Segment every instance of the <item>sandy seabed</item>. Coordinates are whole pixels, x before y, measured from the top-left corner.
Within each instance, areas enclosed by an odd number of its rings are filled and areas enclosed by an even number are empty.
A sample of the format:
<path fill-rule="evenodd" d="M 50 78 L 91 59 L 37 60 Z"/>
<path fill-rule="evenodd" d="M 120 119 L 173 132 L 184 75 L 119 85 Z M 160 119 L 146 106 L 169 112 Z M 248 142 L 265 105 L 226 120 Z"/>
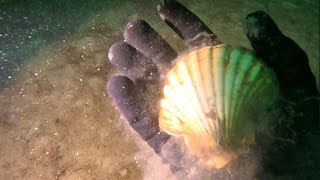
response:
<path fill-rule="evenodd" d="M 126 122 L 120 120 L 120 113 L 111 100 L 105 90 L 105 85 L 108 78 L 118 73 L 106 59 L 106 52 L 112 44 L 122 39 L 122 32 L 127 22 L 132 19 L 143 18 L 161 34 L 165 37 L 174 48 L 179 51 L 183 50 L 183 45 L 181 41 L 160 19 L 156 13 L 156 3 L 146 1 L 141 4 L 133 1 L 125 3 L 120 7 L 113 7 L 106 11 L 99 12 L 82 25 L 76 32 L 60 41 L 56 41 L 41 50 L 27 60 L 12 77 L 7 87 L 0 91 L 0 179 L 168 179 L 174 179 L 167 165 L 162 163 L 160 158 L 129 128 Z M 218 0 L 214 1 L 205 1 L 201 4 L 196 1 L 180 1 L 200 17 L 220 38 L 224 43 L 240 45 L 250 48 L 249 44 L 242 32 L 242 21 L 248 13 L 258 10 L 263 10 L 270 14 L 283 32 L 294 40 L 307 52 L 310 62 L 310 66 L 316 77 L 319 86 L 319 2 L 310 0 L 303 1 L 262 1 L 239 1 L 233 0 L 227 1 Z"/>

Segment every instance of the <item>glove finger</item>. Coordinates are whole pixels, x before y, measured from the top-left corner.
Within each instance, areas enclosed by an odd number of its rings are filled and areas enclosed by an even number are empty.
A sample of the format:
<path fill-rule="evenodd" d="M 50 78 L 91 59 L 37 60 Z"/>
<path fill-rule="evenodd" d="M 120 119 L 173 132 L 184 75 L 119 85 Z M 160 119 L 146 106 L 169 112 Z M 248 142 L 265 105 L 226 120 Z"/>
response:
<path fill-rule="evenodd" d="M 150 81 L 155 81 L 159 80 L 159 75 L 158 70 L 155 64 L 149 58 L 145 57 L 142 53 L 138 51 L 133 47 L 127 43 L 125 42 L 118 42 L 114 44 L 113 44 L 109 50 L 108 55 L 109 60 L 121 73 L 122 74 L 128 77 L 132 80 L 135 81 L 139 80 Z"/>
<path fill-rule="evenodd" d="M 244 24 L 244 32 L 249 40 L 253 48 L 256 52 L 275 72 L 279 81 L 283 93 L 292 100 L 297 98 L 296 90 L 300 91 L 303 90 L 305 94 L 304 96 L 313 96 L 317 94 L 317 91 L 315 78 L 310 69 L 308 62 L 308 58 L 305 52 L 291 39 L 282 34 L 281 32 L 269 15 L 262 11 L 258 11 L 247 15 Z"/>
<path fill-rule="evenodd" d="M 140 92 L 138 88 L 133 81 L 128 78 L 124 76 L 115 76 L 110 78 L 107 84 L 107 90 L 113 100 L 117 105 L 124 116 L 127 120 L 130 125 L 141 137 L 145 141 L 158 153 L 159 152 L 163 144 L 167 141 L 170 136 L 164 132 L 160 132 L 157 117 L 157 113 L 150 109 L 155 109 L 155 107 L 149 107 L 147 102 L 142 98 L 144 97 L 139 96 Z"/>
<path fill-rule="evenodd" d="M 301 143 L 301 138 L 305 132 L 319 130 L 319 106 L 320 108 L 319 94 L 317 90 L 315 78 L 310 69 L 308 62 L 308 58 L 305 52 L 291 39 L 283 35 L 272 19 L 264 11 L 258 11 L 248 15 L 245 20 L 244 25 L 244 31 L 253 48 L 260 57 L 274 70 L 279 82 L 282 94 L 291 104 L 284 104 L 284 109 L 293 115 L 292 119 L 293 121 L 290 129 L 282 127 L 288 127 L 288 125 L 282 124 L 277 130 L 280 135 L 291 134 L 293 130 L 296 134 L 294 139 L 298 143 L 297 147 L 304 146 L 309 146 Z M 290 155 L 290 158 L 296 160 L 292 158 L 297 152 L 296 147 L 292 147 L 292 145 L 287 145 L 274 153 L 273 147 L 265 153 L 270 157 L 276 157 L 274 154 L 278 155 L 278 157 L 289 157 L 284 155 Z M 277 157 L 275 161 L 266 160 L 269 167 L 286 167 L 284 166 L 277 166 L 278 161 Z M 283 123 L 287 123 L 285 120 Z"/>
<path fill-rule="evenodd" d="M 142 20 L 133 20 L 128 23 L 125 29 L 124 33 L 125 41 L 130 44 L 145 55 L 148 58 L 152 59 L 158 67 L 160 71 L 171 68 L 171 61 L 177 57 L 177 54 L 167 42 L 148 24 Z"/>
<path fill-rule="evenodd" d="M 193 39 L 198 35 L 203 34 L 209 35 L 209 40 L 211 45 L 216 45 L 221 44 L 220 40 L 218 38 L 200 19 L 194 14 L 178 2 L 174 0 L 162 0 L 160 4 L 158 6 L 158 12 L 161 18 L 185 41 L 189 41 Z M 203 43 L 203 39 L 200 38 L 200 40 L 196 39 L 196 41 L 191 42 L 193 47 L 194 46 L 201 46 Z"/>

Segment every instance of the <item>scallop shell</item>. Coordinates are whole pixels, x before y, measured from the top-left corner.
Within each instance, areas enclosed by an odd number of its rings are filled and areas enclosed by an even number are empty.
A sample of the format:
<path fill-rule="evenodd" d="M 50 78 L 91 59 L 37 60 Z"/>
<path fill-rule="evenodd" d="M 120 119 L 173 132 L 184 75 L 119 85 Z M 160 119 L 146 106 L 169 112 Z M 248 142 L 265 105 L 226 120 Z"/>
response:
<path fill-rule="evenodd" d="M 277 102 L 279 95 L 278 83 L 273 71 L 270 69 L 249 50 L 241 47 L 233 47 L 226 45 L 220 45 L 216 46 L 208 46 L 191 52 L 178 57 L 174 66 L 167 74 L 163 90 L 163 95 L 159 117 L 159 124 L 161 129 L 172 135 L 183 136 L 185 142 L 191 152 L 205 158 L 208 164 L 217 168 L 222 168 L 241 153 L 247 152 L 250 146 L 255 144 L 255 136 L 257 132 L 263 133 L 269 129 L 270 123 L 260 118 Z"/>

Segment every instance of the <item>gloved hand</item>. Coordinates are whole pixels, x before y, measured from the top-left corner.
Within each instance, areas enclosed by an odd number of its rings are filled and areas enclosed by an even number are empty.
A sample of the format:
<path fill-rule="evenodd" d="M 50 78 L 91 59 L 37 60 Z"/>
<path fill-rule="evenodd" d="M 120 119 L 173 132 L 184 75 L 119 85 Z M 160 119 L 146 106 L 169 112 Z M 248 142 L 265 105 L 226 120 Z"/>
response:
<path fill-rule="evenodd" d="M 131 126 L 150 146 L 158 154 L 170 165 L 172 172 L 176 174 L 178 178 L 191 179 L 247 179 L 255 177 L 267 178 L 276 175 L 282 176 L 286 173 L 296 170 L 296 161 L 297 146 L 305 145 L 304 140 L 310 130 L 318 138 L 319 118 L 319 95 L 317 91 L 315 78 L 310 70 L 306 53 L 292 40 L 281 33 L 277 26 L 267 14 L 261 11 L 248 14 L 244 22 L 244 32 L 256 53 L 260 57 L 274 70 L 279 81 L 282 94 L 287 103 L 284 108 L 293 115 L 293 125 L 288 128 L 280 123 L 278 133 L 286 137 L 290 128 L 295 134 L 295 144 L 279 142 L 273 145 L 281 144 L 280 150 L 274 150 L 273 146 L 265 153 L 263 157 L 247 155 L 243 157 L 241 156 L 222 169 L 211 169 L 199 163 L 198 159 L 189 154 L 182 140 L 171 136 L 159 129 L 158 121 L 159 101 L 162 92 L 163 78 L 171 66 L 171 62 L 176 58 L 177 54 L 168 43 L 143 20 L 135 20 L 128 23 L 124 32 L 125 41 L 117 42 L 110 48 L 108 56 L 111 63 L 119 70 L 122 75 L 113 77 L 108 80 L 107 89 L 109 94 Z M 161 18 L 183 39 L 190 49 L 194 49 L 207 45 L 217 45 L 221 43 L 216 35 L 195 15 L 176 1 L 162 1 L 158 7 L 158 11 Z M 315 151 L 313 157 L 319 157 Z"/>

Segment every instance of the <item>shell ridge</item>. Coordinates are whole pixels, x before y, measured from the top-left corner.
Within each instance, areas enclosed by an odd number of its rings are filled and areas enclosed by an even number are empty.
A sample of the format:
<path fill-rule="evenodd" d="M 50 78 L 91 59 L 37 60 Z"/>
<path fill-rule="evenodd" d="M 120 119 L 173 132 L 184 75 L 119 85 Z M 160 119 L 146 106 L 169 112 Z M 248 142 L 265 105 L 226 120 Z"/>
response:
<path fill-rule="evenodd" d="M 237 116 L 240 112 L 238 111 L 243 102 L 242 101 L 243 97 L 247 91 L 251 87 L 250 84 L 245 84 L 244 82 L 249 71 L 252 63 L 253 57 L 251 54 L 244 50 L 242 50 L 243 54 L 241 61 L 238 65 L 239 65 L 239 69 L 237 73 L 237 77 L 235 81 L 235 86 L 233 94 L 234 99 L 234 103 L 232 104 L 232 108 L 233 112 L 231 118 L 229 119 L 231 126 L 231 135 L 230 133 L 231 139 L 234 135 L 234 127 L 237 127 L 239 123 L 244 123 L 242 122 L 236 121 L 235 118 L 241 119 Z M 247 118 L 243 118 L 244 121 Z"/>
<path fill-rule="evenodd" d="M 194 114 L 192 110 L 192 106 L 188 101 L 189 97 L 184 97 L 182 96 L 185 88 L 183 87 L 185 86 L 184 81 L 179 80 L 178 74 L 177 71 L 178 69 L 176 68 L 174 72 L 173 70 L 171 74 L 169 77 L 170 85 L 172 86 L 168 86 L 164 88 L 164 92 L 166 93 L 167 99 L 174 100 L 174 106 L 176 106 L 185 116 L 186 114 L 186 119 L 193 119 L 195 118 Z M 192 127 L 193 125 L 194 124 L 189 124 L 193 122 L 194 121 L 186 121 L 187 125 Z"/>
<path fill-rule="evenodd" d="M 206 52 L 208 52 L 203 56 L 208 58 L 205 58 L 210 60 L 204 61 L 205 63 L 206 61 L 205 67 L 206 65 L 205 69 L 206 71 L 203 78 L 207 80 L 203 83 L 205 83 L 206 91 L 206 104 L 208 107 L 208 112 L 207 117 L 209 117 L 208 123 L 210 124 L 212 140 L 219 132 L 217 122 L 217 115 L 214 103 L 214 89 L 212 85 L 213 81 L 213 77 L 211 76 L 212 72 L 213 56 L 213 51 L 214 49 L 211 45 Z M 216 142 L 211 142 L 214 143 Z"/>
<path fill-rule="evenodd" d="M 243 80 L 244 85 L 243 94 L 244 95 L 240 96 L 239 100 L 237 103 L 235 112 L 240 112 L 239 108 L 241 108 L 243 102 L 245 99 L 247 103 L 251 102 L 252 96 L 250 95 L 255 94 L 255 93 L 259 86 L 259 80 L 264 79 L 262 76 L 262 79 L 260 76 L 260 79 L 258 78 L 261 73 L 263 77 L 263 74 L 263 70 L 260 63 L 255 63 L 257 64 L 252 65 L 251 71 L 249 71 L 248 75 L 247 73 L 245 78 L 244 76 L 244 82 Z M 255 86 L 251 86 L 254 82 Z M 249 93 L 249 89 L 250 91 L 252 93 Z"/>
<path fill-rule="evenodd" d="M 226 90 L 225 97 L 225 115 L 226 119 L 230 119 L 231 117 L 231 110 L 230 108 L 233 101 L 232 102 L 233 99 L 231 98 L 232 94 L 232 88 L 234 84 L 234 79 L 236 72 L 236 67 L 237 67 L 239 62 L 242 57 L 241 49 L 237 48 L 232 51 L 231 51 L 229 55 L 230 57 L 229 65 L 228 65 L 226 73 L 225 86 L 225 92 Z M 231 125 L 229 121 L 226 121 L 226 139 L 228 142 L 231 127 L 229 126 Z"/>
<path fill-rule="evenodd" d="M 173 127 L 178 130 L 178 126 L 181 132 L 183 130 L 181 129 L 186 129 L 189 133 L 190 131 L 190 127 L 186 124 L 184 123 L 185 119 L 189 119 L 185 116 L 184 117 L 184 113 L 179 110 L 176 105 L 172 105 L 173 103 L 169 100 L 167 100 L 171 98 L 168 95 L 168 99 L 161 101 L 161 106 L 165 108 L 161 114 L 163 114 L 165 119 L 170 119 L 170 126 L 168 127 Z M 176 133 L 172 132 L 170 133 L 181 135 L 181 133 Z M 162 121 L 164 122 L 168 124 L 168 122 L 166 121 Z"/>
<path fill-rule="evenodd" d="M 172 135 L 179 135 L 177 136 L 183 135 L 186 131 L 186 129 L 184 125 L 179 122 L 180 121 L 175 119 L 178 118 L 178 117 L 173 114 L 171 114 L 171 112 L 167 110 L 163 110 L 161 113 L 161 118 L 162 118 L 165 120 L 161 123 L 160 128 L 167 127 L 167 132 Z"/>
<path fill-rule="evenodd" d="M 193 111 L 194 116 L 193 121 L 194 119 L 194 122 L 198 128 L 199 129 L 198 134 L 199 135 L 204 138 L 207 138 L 204 133 L 206 132 L 206 128 L 204 126 L 201 122 L 201 121 L 202 120 L 197 117 L 201 117 L 200 111 L 202 110 L 200 108 L 199 110 L 199 105 L 197 102 L 198 99 L 197 98 L 196 92 L 194 86 L 193 86 L 191 77 L 186 75 L 184 78 L 185 78 L 184 84 L 185 82 L 185 88 L 184 90 L 188 92 L 190 102 L 188 103 L 194 106 L 194 108 L 190 110 Z M 191 73 L 188 68 L 187 64 L 183 62 L 183 63 L 178 64 L 180 65 L 180 69 L 178 69 L 182 71 L 185 73 L 189 74 Z M 190 62 L 190 54 L 188 57 L 188 61 L 185 62 Z"/>
<path fill-rule="evenodd" d="M 190 53 L 191 58 L 189 58 L 188 65 L 188 70 L 190 73 L 188 74 L 191 74 L 192 82 L 194 82 L 194 84 L 193 88 L 194 88 L 196 93 L 195 94 L 197 101 L 197 106 L 201 109 L 198 109 L 199 120 L 203 126 L 204 129 L 210 136 L 211 132 L 209 127 L 210 127 L 207 121 L 207 115 L 206 117 L 207 108 L 205 99 L 204 95 L 202 91 L 204 90 L 203 84 L 200 71 L 200 65 L 199 61 L 201 61 L 201 59 L 199 59 L 199 55 L 200 51 L 204 51 L 206 49 L 202 49 L 198 51 L 195 51 L 195 53 Z"/>
<path fill-rule="evenodd" d="M 214 80 L 216 77 L 214 72 L 215 64 L 215 59 L 214 59 L 217 49 L 217 47 L 212 47 L 212 49 L 210 52 L 210 75 L 211 79 L 210 83 L 212 84 L 212 100 L 211 98 L 212 104 L 212 112 L 214 116 L 213 122 L 214 122 L 215 129 L 215 133 L 214 136 L 215 136 L 214 140 L 216 144 L 221 144 L 219 143 L 221 140 L 221 133 L 222 129 L 219 125 L 221 124 L 220 115 L 219 117 L 219 112 L 218 107 L 217 109 L 218 104 L 216 101 L 217 98 L 216 85 L 214 82 Z"/>
<path fill-rule="evenodd" d="M 160 120 L 159 124 L 162 128 L 166 127 L 165 129 L 171 133 L 169 134 L 179 134 L 180 136 L 180 133 L 176 132 L 177 128 L 176 125 L 177 123 L 175 119 L 172 118 L 174 117 L 169 115 L 175 114 L 179 119 L 184 118 L 180 115 L 184 113 L 181 113 L 177 112 L 173 113 L 172 110 L 173 106 L 175 111 L 175 109 L 179 109 L 179 106 L 175 103 L 172 104 L 171 101 L 173 95 L 174 97 L 175 92 L 171 90 L 173 89 L 172 88 L 168 86 L 165 86 L 164 89 L 164 94 L 166 98 L 161 101 L 161 104 L 162 110 L 160 114 L 164 116 L 161 118 L 166 118 L 161 121 Z M 181 129 L 185 128 L 185 126 L 179 126 L 180 131 L 182 131 Z M 188 118 L 187 116 L 186 118 Z M 173 130 L 174 129 L 176 130 Z"/>
<path fill-rule="evenodd" d="M 181 110 L 185 112 L 186 114 L 190 114 L 190 117 L 188 117 L 194 121 L 186 121 L 187 124 L 192 127 L 193 126 L 197 127 L 201 126 L 198 121 L 197 118 L 197 114 L 193 107 L 193 101 L 192 92 L 190 92 L 191 89 L 188 82 L 191 80 L 187 78 L 185 78 L 180 87 L 176 88 L 180 90 L 180 92 L 175 95 L 181 97 L 181 106 Z M 177 77 L 178 75 L 187 73 L 186 70 L 187 72 L 185 61 L 180 61 L 182 62 L 179 62 L 177 70 Z M 202 128 L 200 127 L 201 128 L 196 128 L 196 130 L 197 134 L 201 134 Z M 187 97 L 183 97 L 184 92 Z M 185 77 L 180 77 L 183 78 Z"/>
<path fill-rule="evenodd" d="M 219 118 L 218 119 L 219 134 L 222 135 L 224 132 L 224 122 L 223 107 L 223 103 L 222 98 L 224 94 L 224 89 L 222 85 L 223 83 L 223 78 L 224 70 L 223 65 L 224 57 L 226 52 L 226 48 L 224 47 L 222 48 L 215 48 L 213 56 L 213 66 L 214 70 L 213 71 L 213 76 L 216 81 L 213 82 L 214 86 L 215 97 L 217 112 Z M 223 137 L 219 137 L 220 142 L 222 138 Z"/>
<path fill-rule="evenodd" d="M 249 137 L 253 137 L 247 134 L 250 134 L 254 135 L 257 129 L 256 128 L 254 125 L 256 124 L 255 122 L 257 118 L 256 116 L 258 111 L 259 108 L 260 110 L 260 105 L 256 107 L 257 103 L 253 103 L 254 98 L 255 99 L 258 99 L 259 96 L 260 95 L 252 93 L 254 94 L 247 98 L 249 99 L 242 107 L 241 106 L 239 111 L 240 111 L 244 114 L 250 115 L 251 116 L 246 118 L 245 117 L 246 122 L 241 122 L 247 124 L 241 129 L 240 129 L 235 133 L 240 134 L 241 134 L 241 137 L 239 138 Z M 265 86 L 264 87 L 265 80 L 261 79 L 256 83 L 257 86 L 253 92 L 262 91 L 263 91 Z M 251 141 L 254 141 L 254 139 L 251 139 Z M 243 119 L 245 119 L 244 118 L 240 118 Z"/>
<path fill-rule="evenodd" d="M 203 107 L 205 108 L 205 117 L 204 122 L 206 123 L 208 131 L 210 136 L 213 137 L 217 134 L 217 125 L 215 121 L 214 123 L 215 113 L 210 104 L 210 100 L 207 99 L 208 97 L 213 99 L 213 95 L 212 94 L 213 90 L 212 89 L 211 70 L 212 54 L 213 49 L 210 45 L 209 47 L 202 49 L 198 51 L 199 66 L 202 71 L 200 71 L 202 76 L 200 82 L 202 86 L 202 88 L 204 92 L 204 96 L 202 96 Z"/>
<path fill-rule="evenodd" d="M 250 88 L 247 86 L 242 87 L 243 83 L 243 79 L 244 80 L 247 73 L 250 68 L 249 63 L 250 65 L 253 58 L 249 52 L 242 49 L 241 48 L 242 56 L 242 57 L 236 69 L 235 79 L 232 91 L 232 95 L 231 112 L 231 116 L 228 120 L 230 124 L 230 132 L 229 137 L 230 135 L 231 139 L 234 133 L 234 127 L 237 127 L 237 123 L 238 123 L 235 118 L 237 118 L 239 112 L 237 110 L 237 106 L 239 106 L 239 99 L 242 95 L 243 97 L 243 88 Z"/>

